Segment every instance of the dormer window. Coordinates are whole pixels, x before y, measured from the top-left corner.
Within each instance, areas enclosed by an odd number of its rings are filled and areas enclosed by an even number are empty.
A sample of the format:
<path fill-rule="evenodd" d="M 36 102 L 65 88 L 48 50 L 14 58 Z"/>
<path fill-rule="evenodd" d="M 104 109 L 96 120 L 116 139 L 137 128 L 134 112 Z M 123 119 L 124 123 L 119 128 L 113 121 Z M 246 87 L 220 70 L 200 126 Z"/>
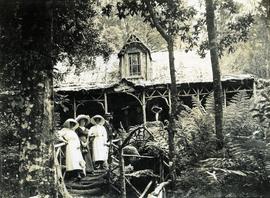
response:
<path fill-rule="evenodd" d="M 151 56 L 150 51 L 135 35 L 131 35 L 127 41 L 118 54 L 119 60 L 120 74 L 122 79 L 126 78 L 127 79 L 136 81 L 137 80 L 147 80 L 151 78 L 152 69 L 151 66 Z"/>
<path fill-rule="evenodd" d="M 141 74 L 141 68 L 140 53 L 138 52 L 134 53 L 128 53 L 130 73 L 130 76 L 140 76 Z"/>

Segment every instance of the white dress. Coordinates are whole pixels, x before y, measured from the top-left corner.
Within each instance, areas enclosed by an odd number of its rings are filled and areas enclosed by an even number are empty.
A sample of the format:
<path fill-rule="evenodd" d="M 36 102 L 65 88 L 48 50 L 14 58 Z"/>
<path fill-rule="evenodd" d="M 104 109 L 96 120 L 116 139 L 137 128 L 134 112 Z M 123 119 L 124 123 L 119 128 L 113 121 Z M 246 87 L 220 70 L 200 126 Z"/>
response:
<path fill-rule="evenodd" d="M 78 135 L 73 130 L 66 128 L 64 128 L 59 131 L 58 130 L 58 135 L 68 142 L 66 146 L 66 171 L 79 170 L 84 170 L 85 168 L 85 162 L 82 155 L 80 148 L 80 141 Z"/>
<path fill-rule="evenodd" d="M 104 126 L 100 125 L 94 125 L 96 126 L 92 126 L 89 131 L 89 136 L 94 136 L 93 145 L 92 143 L 93 150 L 92 148 L 93 154 L 93 161 L 106 161 L 108 158 L 108 146 L 106 146 L 107 140 L 107 132 Z"/>

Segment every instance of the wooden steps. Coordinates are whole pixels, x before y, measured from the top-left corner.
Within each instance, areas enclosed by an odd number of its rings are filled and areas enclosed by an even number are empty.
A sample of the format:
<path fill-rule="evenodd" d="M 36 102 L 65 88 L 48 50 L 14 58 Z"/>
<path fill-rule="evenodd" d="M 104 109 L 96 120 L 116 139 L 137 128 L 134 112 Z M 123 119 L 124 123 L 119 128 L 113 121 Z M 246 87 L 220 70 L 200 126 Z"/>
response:
<path fill-rule="evenodd" d="M 72 183 L 67 186 L 68 190 L 69 189 L 85 190 L 95 188 L 106 184 L 106 180 L 99 180 L 101 181 L 96 181 L 89 183 Z"/>
<path fill-rule="evenodd" d="M 84 190 L 78 190 L 72 189 L 68 190 L 70 194 L 74 197 L 85 195 L 94 196 L 101 196 L 102 194 L 102 190 L 99 188 L 92 188 L 94 189 Z"/>
<path fill-rule="evenodd" d="M 78 182 L 67 182 L 66 185 L 67 188 L 69 193 L 75 198 L 80 198 L 97 197 L 97 198 L 101 197 L 108 192 L 108 187 L 106 175 L 107 175 L 107 171 L 105 170 L 96 170 L 91 174 L 87 174 L 86 177 L 82 178 L 82 180 Z"/>

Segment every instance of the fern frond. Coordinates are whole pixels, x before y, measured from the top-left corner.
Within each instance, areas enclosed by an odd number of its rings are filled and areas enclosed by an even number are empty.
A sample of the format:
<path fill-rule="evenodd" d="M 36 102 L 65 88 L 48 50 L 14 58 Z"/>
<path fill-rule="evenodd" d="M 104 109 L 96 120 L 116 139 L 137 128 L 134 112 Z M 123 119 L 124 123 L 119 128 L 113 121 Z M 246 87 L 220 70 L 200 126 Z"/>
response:
<path fill-rule="evenodd" d="M 234 95 L 229 103 L 229 105 L 232 104 L 237 104 L 248 101 L 249 100 L 249 96 L 247 95 L 246 91 L 239 91 L 238 93 Z"/>
<path fill-rule="evenodd" d="M 210 114 L 214 114 L 215 112 L 214 108 L 215 106 L 214 95 L 212 91 L 206 98 L 205 108 L 208 113 Z"/>
<path fill-rule="evenodd" d="M 202 102 L 199 98 L 193 95 L 192 98 L 192 104 L 193 108 L 196 108 L 200 110 L 202 114 L 205 114 L 206 112 L 205 108 L 203 107 Z"/>

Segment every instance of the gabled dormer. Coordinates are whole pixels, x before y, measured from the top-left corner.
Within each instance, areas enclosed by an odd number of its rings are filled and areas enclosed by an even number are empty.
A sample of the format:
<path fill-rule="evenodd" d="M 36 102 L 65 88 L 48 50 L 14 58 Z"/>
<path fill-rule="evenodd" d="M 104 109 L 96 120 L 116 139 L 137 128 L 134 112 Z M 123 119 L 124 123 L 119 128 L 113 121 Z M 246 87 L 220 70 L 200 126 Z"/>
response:
<path fill-rule="evenodd" d="M 151 56 L 150 51 L 135 35 L 131 35 L 121 50 L 118 55 L 120 62 L 119 64 L 120 68 L 121 78 L 132 79 L 141 79 L 148 80 L 150 79 L 151 71 Z"/>

